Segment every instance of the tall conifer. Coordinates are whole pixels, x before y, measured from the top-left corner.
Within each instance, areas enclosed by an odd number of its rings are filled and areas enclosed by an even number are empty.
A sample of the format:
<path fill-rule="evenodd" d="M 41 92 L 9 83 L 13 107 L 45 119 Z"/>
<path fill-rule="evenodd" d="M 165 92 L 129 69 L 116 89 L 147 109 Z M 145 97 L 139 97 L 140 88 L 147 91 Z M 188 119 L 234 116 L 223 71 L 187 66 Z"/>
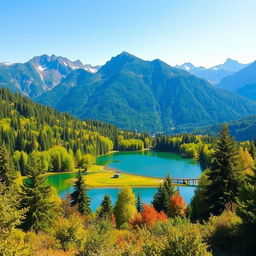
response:
<path fill-rule="evenodd" d="M 167 174 L 162 185 L 161 183 L 160 185 L 157 192 L 154 195 L 152 203 L 155 209 L 160 212 L 160 211 L 164 211 L 167 215 L 169 211 L 169 201 L 171 196 L 176 193 L 176 191 L 169 174 Z"/>
<path fill-rule="evenodd" d="M 23 198 L 21 201 L 21 207 L 27 209 L 24 220 L 21 226 L 24 230 L 33 230 L 36 232 L 47 229 L 50 225 L 53 219 L 54 203 L 50 201 L 50 197 L 52 193 L 50 186 L 45 185 L 46 176 L 41 176 L 39 159 L 34 156 L 32 156 L 29 161 L 27 165 L 28 176 L 28 180 L 25 181 L 23 188 Z"/>
<path fill-rule="evenodd" d="M 138 193 L 136 202 L 136 206 L 137 210 L 139 213 L 143 211 L 143 205 L 140 195 L 140 193 Z"/>
<path fill-rule="evenodd" d="M 240 180 L 239 182 L 240 174 L 237 163 L 238 157 L 238 148 L 234 140 L 229 134 L 227 125 L 224 126 L 220 133 L 219 139 L 216 144 L 214 153 L 213 154 L 213 159 L 208 176 L 209 184 L 206 190 L 206 201 L 208 209 L 209 214 L 217 215 L 221 214 L 227 205 L 236 201 L 238 194 Z"/>
<path fill-rule="evenodd" d="M 77 177 L 77 179 L 74 186 L 74 191 L 71 195 L 71 205 L 74 206 L 76 205 L 77 206 L 80 213 L 84 215 L 90 214 L 91 213 L 90 204 L 91 200 L 89 196 L 87 194 L 87 190 L 88 190 L 84 179 L 81 171 L 79 171 Z"/>
<path fill-rule="evenodd" d="M 6 187 L 8 187 L 14 183 L 14 181 L 17 177 L 17 175 L 11 160 L 9 154 L 9 153 L 5 145 L 6 144 L 1 143 L 0 146 L 0 182 L 4 183 Z"/>
<path fill-rule="evenodd" d="M 113 212 L 113 208 L 110 197 L 109 195 L 105 195 L 103 201 L 101 203 L 101 208 L 99 213 L 99 217 L 111 217 L 111 216 Z"/>

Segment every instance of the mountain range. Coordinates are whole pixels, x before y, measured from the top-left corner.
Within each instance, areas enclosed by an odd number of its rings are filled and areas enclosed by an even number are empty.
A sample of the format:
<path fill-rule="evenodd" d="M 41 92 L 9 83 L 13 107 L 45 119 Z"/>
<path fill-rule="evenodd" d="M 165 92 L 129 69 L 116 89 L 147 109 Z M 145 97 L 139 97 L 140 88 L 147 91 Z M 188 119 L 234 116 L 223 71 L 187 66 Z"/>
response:
<path fill-rule="evenodd" d="M 34 99 L 40 103 L 52 106 L 58 110 L 64 112 L 68 112 L 82 119 L 85 118 L 96 119 L 114 124 L 121 128 L 126 129 L 142 131 L 147 131 L 152 133 L 161 132 L 165 132 L 169 133 L 178 131 L 185 128 L 189 129 L 194 127 L 203 126 L 219 122 L 239 119 L 248 115 L 256 113 L 256 103 L 245 99 L 234 94 L 215 87 L 210 84 L 205 80 L 197 77 L 185 71 L 170 66 L 159 60 L 149 61 L 145 61 L 128 53 L 125 52 L 113 58 L 100 68 L 97 73 L 90 73 L 84 70 L 75 70 L 69 75 L 57 86 L 53 90 L 49 91 Z"/>
<path fill-rule="evenodd" d="M 61 57 L 43 55 L 32 59 L 24 64 L 0 64 L 0 85 L 22 93 L 30 97 L 35 101 L 53 107 L 62 112 L 68 112 L 82 119 L 86 118 L 104 121 L 124 129 L 157 133 L 161 132 L 172 133 L 179 132 L 222 122 L 237 120 L 256 113 L 256 103 L 245 98 L 212 85 L 204 79 L 199 78 L 184 70 L 172 67 L 158 59 L 151 61 L 145 61 L 124 51 L 103 65 L 95 67 L 83 64 L 79 61 L 73 62 L 65 58 Z"/>
<path fill-rule="evenodd" d="M 13 91 L 20 92 L 30 97 L 34 97 L 52 89 L 60 83 L 62 79 L 69 75 L 73 71 L 77 69 L 83 69 L 89 72 L 96 72 L 99 68 L 98 66 L 94 67 L 90 65 L 85 65 L 79 60 L 73 62 L 66 58 L 62 57 L 58 57 L 54 55 L 50 56 L 46 55 L 42 55 L 33 58 L 25 63 L 17 63 L 13 64 L 4 62 L 0 64 L 0 83 L 2 87 L 7 87 Z"/>
<path fill-rule="evenodd" d="M 235 92 L 247 98 L 254 100 L 256 100 L 256 61 L 255 61 L 243 69 L 237 72 L 232 75 L 225 77 L 218 85 L 219 87 L 229 91 Z"/>
<path fill-rule="evenodd" d="M 237 72 L 242 69 L 249 65 L 247 64 L 243 64 L 238 62 L 238 61 L 228 58 L 223 64 L 217 65 L 210 68 L 206 68 L 201 66 L 199 67 L 194 66 L 193 64 L 188 62 L 181 65 L 176 65 L 176 68 L 182 69 L 189 72 L 194 75 L 198 77 L 206 79 L 209 83 L 215 84 L 219 83 L 222 79 Z"/>

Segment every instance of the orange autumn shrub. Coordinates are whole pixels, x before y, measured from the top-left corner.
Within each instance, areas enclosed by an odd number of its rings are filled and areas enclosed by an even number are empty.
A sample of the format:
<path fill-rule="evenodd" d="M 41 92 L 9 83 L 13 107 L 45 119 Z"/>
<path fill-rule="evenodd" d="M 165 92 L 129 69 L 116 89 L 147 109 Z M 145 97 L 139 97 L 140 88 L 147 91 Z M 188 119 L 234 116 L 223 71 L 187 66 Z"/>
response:
<path fill-rule="evenodd" d="M 143 206 L 143 210 L 141 213 L 137 213 L 135 216 L 135 217 L 132 222 L 133 227 L 138 226 L 146 225 L 148 226 L 153 224 L 158 221 L 164 221 L 168 219 L 167 215 L 163 212 L 157 212 L 153 206 L 152 205 L 144 204 Z"/>
<path fill-rule="evenodd" d="M 186 213 L 186 203 L 185 203 L 183 198 L 181 197 L 179 193 L 176 193 L 170 197 L 169 206 L 169 216 L 173 217 L 175 216 L 179 216 L 184 217 Z"/>

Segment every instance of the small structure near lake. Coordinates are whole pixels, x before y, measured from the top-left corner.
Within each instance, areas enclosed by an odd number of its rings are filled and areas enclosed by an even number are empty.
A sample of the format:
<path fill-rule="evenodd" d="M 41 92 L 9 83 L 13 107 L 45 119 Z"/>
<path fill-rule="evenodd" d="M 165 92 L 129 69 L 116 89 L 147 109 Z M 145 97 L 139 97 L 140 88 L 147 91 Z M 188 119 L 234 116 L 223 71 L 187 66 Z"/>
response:
<path fill-rule="evenodd" d="M 121 177 L 121 173 L 118 171 L 117 171 L 112 178 L 120 178 Z"/>

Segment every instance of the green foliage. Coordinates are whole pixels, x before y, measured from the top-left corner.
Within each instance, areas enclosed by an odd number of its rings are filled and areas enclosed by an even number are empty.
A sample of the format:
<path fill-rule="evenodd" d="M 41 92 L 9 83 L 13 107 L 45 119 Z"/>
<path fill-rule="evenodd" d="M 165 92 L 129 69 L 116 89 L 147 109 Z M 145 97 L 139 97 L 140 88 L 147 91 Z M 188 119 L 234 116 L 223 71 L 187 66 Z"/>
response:
<path fill-rule="evenodd" d="M 90 204 L 91 200 L 88 196 L 87 194 L 87 190 L 88 190 L 84 179 L 81 171 L 79 171 L 77 177 L 77 179 L 74 186 L 74 190 L 71 194 L 71 200 L 72 198 L 71 205 L 73 206 L 77 206 L 78 209 L 81 214 L 86 215 L 90 214 L 91 213 Z"/>
<path fill-rule="evenodd" d="M 27 209 L 17 209 L 19 202 L 19 198 L 16 191 L 6 188 L 5 185 L 0 182 L 0 256 L 32 256 L 32 253 L 28 245 L 24 243 L 23 239 L 18 237 L 19 230 L 15 227 L 21 224 L 22 220 L 24 219 L 24 215 Z"/>
<path fill-rule="evenodd" d="M 212 255 L 208 249 L 208 245 L 204 241 L 198 224 L 191 224 L 187 219 L 175 218 L 165 222 L 159 222 L 149 230 L 153 236 L 149 240 L 155 240 L 158 242 L 152 243 L 153 242 L 146 243 L 144 247 L 144 251 L 147 252 L 145 255 L 150 256 L 148 255 L 179 256 L 195 255 L 200 256 L 208 256 Z M 149 254 L 153 251 L 156 251 L 156 254 Z"/>
<path fill-rule="evenodd" d="M 165 248 L 162 253 L 163 256 L 208 256 L 213 255 L 207 250 L 208 246 L 204 243 L 198 227 L 190 225 L 181 225 L 183 226 L 174 227 L 169 229 L 169 234 L 167 237 L 167 242 Z"/>
<path fill-rule="evenodd" d="M 206 193 L 207 200 L 206 201 L 208 209 L 208 214 L 218 215 L 222 213 L 228 204 L 236 202 L 238 194 L 241 176 L 241 171 L 237 169 L 238 163 L 238 148 L 231 136 L 229 135 L 227 126 L 225 124 L 220 134 L 219 140 L 217 141 L 213 155 L 213 160 L 208 175 L 209 185 L 207 186 Z"/>
<path fill-rule="evenodd" d="M 165 151 L 170 152 L 177 153 L 184 157 L 198 159 L 202 168 L 205 169 L 209 167 L 211 162 L 213 150 L 211 145 L 215 142 L 215 138 L 207 136 L 202 136 L 190 134 L 182 134 L 184 135 L 168 136 L 160 136 L 156 138 L 155 150 L 160 151 Z"/>
<path fill-rule="evenodd" d="M 201 174 L 198 186 L 196 187 L 194 195 L 190 203 L 190 217 L 192 221 L 197 221 L 199 220 L 201 222 L 206 219 L 207 219 L 208 215 L 208 211 L 206 201 L 206 197 L 205 197 L 207 185 L 209 185 L 208 176 L 209 169 L 208 171 L 207 169 Z"/>
<path fill-rule="evenodd" d="M 16 94 L 11 94 L 6 88 L 0 88 L 0 140 L 2 140 L 12 155 L 15 151 L 14 158 L 15 169 L 21 171 L 22 175 L 28 174 L 25 167 L 28 156 L 35 152 L 41 160 L 42 168 L 43 171 L 65 171 L 72 170 L 75 164 L 84 169 L 89 165 L 95 162 L 94 157 L 108 152 L 114 149 L 119 149 L 119 138 L 122 137 L 124 141 L 129 142 L 129 147 L 120 147 L 125 150 L 138 149 L 143 149 L 144 143 L 150 145 L 150 140 L 148 135 L 139 133 L 122 131 L 113 126 L 97 121 L 93 121 L 87 120 L 81 121 L 66 114 L 61 114 L 48 107 L 34 103 L 27 98 Z"/>
<path fill-rule="evenodd" d="M 230 133 L 235 139 L 239 141 L 252 140 L 255 138 L 256 130 L 256 115 L 254 114 L 239 120 L 234 121 L 230 122 L 227 122 L 230 132 Z M 218 124 L 216 125 L 211 126 L 204 128 L 196 129 L 193 133 L 199 134 L 203 134 L 211 136 L 217 136 L 220 131 L 221 130 L 223 125 L 222 124 Z"/>
<path fill-rule="evenodd" d="M 108 249 L 111 249 L 110 245 L 113 245 L 110 242 L 112 227 L 113 229 L 112 224 L 109 219 L 101 219 L 98 223 L 94 223 L 94 225 L 90 226 L 88 230 L 88 236 L 85 244 L 83 250 L 77 255 L 81 256 L 85 256 L 104 255 L 110 255 L 110 250 Z"/>
<path fill-rule="evenodd" d="M 53 222 L 53 234 L 57 241 L 61 246 L 62 249 L 66 251 L 72 249 L 77 249 L 81 250 L 86 240 L 86 232 L 83 225 L 83 222 L 79 215 L 75 213 L 72 213 L 71 215 L 65 218 L 64 218 L 60 216 Z"/>
<path fill-rule="evenodd" d="M 243 237 L 243 243 L 244 245 L 243 250 L 249 254 L 247 255 L 251 255 L 255 252 L 256 236 L 256 168 L 254 163 L 253 174 L 251 175 L 247 174 L 243 185 L 241 189 L 239 197 L 237 210 L 237 214 L 242 218 L 243 222 L 241 226 L 241 230 Z"/>
<path fill-rule="evenodd" d="M 225 210 L 221 215 L 217 216 L 211 216 L 207 223 L 202 226 L 202 234 L 204 238 L 210 246 L 215 256 L 216 255 L 231 255 L 236 254 L 238 248 L 239 240 L 240 240 L 238 232 L 238 228 L 241 223 L 241 219 L 233 212 L 229 210 Z"/>
<path fill-rule="evenodd" d="M 119 141 L 119 150 L 124 151 L 130 151 L 143 150 L 144 148 L 144 144 L 142 140 L 134 139 L 130 139 L 128 140 L 123 140 Z"/>
<path fill-rule="evenodd" d="M 202 169 L 203 170 L 204 170 L 210 167 L 212 159 L 212 156 L 214 152 L 214 149 L 211 148 L 211 145 L 205 144 L 200 148 L 199 155 L 199 162 Z"/>
<path fill-rule="evenodd" d="M 152 204 L 154 207 L 158 212 L 163 211 L 169 216 L 170 212 L 169 211 L 169 206 L 170 198 L 174 193 L 175 195 L 176 191 L 171 179 L 171 178 L 169 174 L 165 177 L 163 184 L 160 184 L 160 185 L 157 192 L 154 195 L 153 199 Z"/>
<path fill-rule="evenodd" d="M 190 143 L 186 144 L 182 144 L 180 148 L 180 152 L 186 157 L 191 158 L 197 158 L 198 156 L 198 151 L 196 147 L 196 144 L 194 143 Z"/>
<path fill-rule="evenodd" d="M 96 163 L 96 159 L 95 156 L 94 156 L 90 154 L 84 154 L 84 155 L 80 157 L 79 164 L 79 166 L 85 170 L 87 170 L 88 166 L 92 165 Z"/>
<path fill-rule="evenodd" d="M 13 189 L 7 190 L 5 185 L 1 183 L 0 184 L 0 232 L 1 236 L 3 236 L 12 232 L 12 230 L 16 228 L 21 222 L 24 218 L 24 215 L 26 211 L 26 209 L 18 209 L 17 207 L 19 204 L 19 198 L 17 194 Z"/>
<path fill-rule="evenodd" d="M 4 184 L 8 187 L 13 185 L 15 180 L 17 177 L 17 175 L 13 167 L 12 162 L 10 158 L 9 153 L 7 150 L 6 146 L 4 144 L 0 144 L 0 182 L 4 183 Z"/>
<path fill-rule="evenodd" d="M 101 205 L 98 215 L 101 218 L 109 218 L 111 217 L 113 212 L 113 208 L 110 197 L 109 195 L 105 195 L 103 201 L 102 200 Z"/>
<path fill-rule="evenodd" d="M 74 169 L 74 160 L 72 156 L 72 155 L 69 154 L 66 149 L 60 146 L 54 146 L 53 148 L 49 150 L 49 152 L 51 164 L 53 167 L 54 171 L 69 171 Z"/>
<path fill-rule="evenodd" d="M 137 211 L 135 206 L 135 202 L 136 202 L 135 196 L 130 187 L 124 187 L 120 190 L 114 209 L 114 214 L 116 219 L 117 225 L 119 228 L 123 225 L 128 223 L 132 220 L 135 215 L 135 214 Z"/>
<path fill-rule="evenodd" d="M 52 191 L 50 186 L 46 186 L 45 183 L 46 177 L 42 176 L 40 169 L 40 164 L 38 159 L 32 156 L 29 161 L 27 168 L 29 174 L 28 179 L 24 182 L 22 198 L 21 203 L 21 207 L 27 210 L 26 214 L 21 226 L 25 231 L 32 230 L 37 232 L 41 230 L 47 230 L 50 226 L 52 222 L 54 214 L 54 203 L 50 201 L 50 196 L 51 198 Z"/>
<path fill-rule="evenodd" d="M 136 203 L 136 207 L 138 212 L 141 213 L 143 210 L 143 205 L 140 195 L 140 193 L 138 193 Z"/>

